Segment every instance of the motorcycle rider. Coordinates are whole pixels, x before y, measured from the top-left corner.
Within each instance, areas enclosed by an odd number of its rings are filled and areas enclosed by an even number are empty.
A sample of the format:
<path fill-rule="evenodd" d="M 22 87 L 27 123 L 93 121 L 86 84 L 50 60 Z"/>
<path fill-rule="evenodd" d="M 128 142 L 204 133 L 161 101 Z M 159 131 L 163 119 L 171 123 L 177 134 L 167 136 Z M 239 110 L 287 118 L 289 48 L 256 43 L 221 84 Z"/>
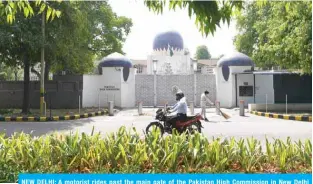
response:
<path fill-rule="evenodd" d="M 187 107 L 186 98 L 184 97 L 184 93 L 182 91 L 178 91 L 176 94 L 176 98 L 177 102 L 171 109 L 172 110 L 168 112 L 170 113 L 174 112 L 178 111 L 177 112 L 176 116 L 172 119 L 169 121 L 174 123 L 172 125 L 175 129 L 176 127 L 176 121 L 184 121 L 187 117 Z"/>

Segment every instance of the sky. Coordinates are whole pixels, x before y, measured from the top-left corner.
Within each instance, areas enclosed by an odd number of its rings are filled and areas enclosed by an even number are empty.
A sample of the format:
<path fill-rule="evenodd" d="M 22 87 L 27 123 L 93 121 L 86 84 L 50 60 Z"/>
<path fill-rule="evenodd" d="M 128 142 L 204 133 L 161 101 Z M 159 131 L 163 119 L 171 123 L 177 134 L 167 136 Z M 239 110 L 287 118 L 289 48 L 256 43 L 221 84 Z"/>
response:
<path fill-rule="evenodd" d="M 147 57 L 152 51 L 154 37 L 159 33 L 172 30 L 180 33 L 184 41 L 184 47 L 189 49 L 191 56 L 194 56 L 197 46 L 202 45 L 206 45 L 212 57 L 214 58 L 218 57 L 222 54 L 227 54 L 233 52 L 235 49 L 233 42 L 234 37 L 237 33 L 235 26 L 235 21 L 231 21 L 230 25 L 225 24 L 218 28 L 214 34 L 214 36 L 210 34 L 208 37 L 202 36 L 194 22 L 194 18 L 189 18 L 187 10 L 181 9 L 183 10 L 178 9 L 175 11 L 170 11 L 166 8 L 162 14 L 157 14 L 151 11 L 144 5 L 143 0 L 109 0 L 109 3 L 115 13 L 119 16 L 125 16 L 132 19 L 133 25 L 130 33 L 127 37 L 123 47 L 123 50 L 130 59 L 147 59 Z"/>

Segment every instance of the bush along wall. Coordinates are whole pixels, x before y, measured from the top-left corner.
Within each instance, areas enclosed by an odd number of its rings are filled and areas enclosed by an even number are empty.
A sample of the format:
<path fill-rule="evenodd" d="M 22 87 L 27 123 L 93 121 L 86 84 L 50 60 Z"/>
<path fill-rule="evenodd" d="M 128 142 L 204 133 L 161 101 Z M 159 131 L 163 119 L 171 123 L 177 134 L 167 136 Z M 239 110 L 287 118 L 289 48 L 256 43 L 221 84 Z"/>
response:
<path fill-rule="evenodd" d="M 311 173 L 312 167 L 312 147 L 311 140 L 292 142 L 289 138 L 285 141 L 279 140 L 275 140 L 272 142 L 266 141 L 265 147 L 262 147 L 260 142 L 254 138 L 246 139 L 219 139 L 209 140 L 200 134 L 195 134 L 190 136 L 184 135 L 174 135 L 163 137 L 160 136 L 160 132 L 154 130 L 151 134 L 141 137 L 134 128 L 127 131 L 125 127 L 121 127 L 118 132 L 110 134 L 105 137 L 99 134 L 87 135 L 83 133 L 81 135 L 77 134 L 64 135 L 56 134 L 38 137 L 33 138 L 30 134 L 16 134 L 10 137 L 5 137 L 5 133 L 0 135 L 0 182 L 17 182 L 18 173 L 130 173 L 246 173 Z"/>

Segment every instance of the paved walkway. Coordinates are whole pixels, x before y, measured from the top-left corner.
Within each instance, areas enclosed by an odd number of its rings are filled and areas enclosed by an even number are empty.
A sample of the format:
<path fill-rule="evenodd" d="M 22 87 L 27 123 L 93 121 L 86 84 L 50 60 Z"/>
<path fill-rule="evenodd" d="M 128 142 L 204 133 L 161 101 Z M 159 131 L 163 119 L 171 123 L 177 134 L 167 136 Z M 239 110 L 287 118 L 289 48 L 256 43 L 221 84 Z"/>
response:
<path fill-rule="evenodd" d="M 204 129 L 203 130 L 203 134 L 209 138 L 222 136 L 226 138 L 229 137 L 242 138 L 253 137 L 258 139 L 263 143 L 265 140 L 265 136 L 269 138 L 280 138 L 285 139 L 289 136 L 295 141 L 300 139 L 303 140 L 308 138 L 312 138 L 312 122 L 304 122 L 288 120 L 274 119 L 253 115 L 246 112 L 246 116 L 244 117 L 239 116 L 239 109 L 223 109 L 223 111 L 230 115 L 230 119 L 226 120 L 221 116 L 215 114 L 215 109 L 207 109 L 207 115 L 210 121 L 211 122 L 203 122 Z M 143 111 L 144 115 L 139 117 L 136 109 L 125 110 L 121 111 L 114 116 L 103 116 L 70 121 L 50 122 L 0 122 L 0 132 L 5 131 L 7 135 L 22 131 L 28 133 L 32 132 L 35 136 L 47 134 L 55 131 L 67 133 L 70 132 L 80 132 L 91 133 L 94 126 L 96 132 L 107 133 L 113 132 L 119 129 L 120 126 L 130 127 L 134 126 L 138 131 L 142 133 L 148 123 L 154 119 L 156 109 L 152 108 L 144 108 Z M 195 108 L 195 113 L 200 112 L 200 109 Z"/>

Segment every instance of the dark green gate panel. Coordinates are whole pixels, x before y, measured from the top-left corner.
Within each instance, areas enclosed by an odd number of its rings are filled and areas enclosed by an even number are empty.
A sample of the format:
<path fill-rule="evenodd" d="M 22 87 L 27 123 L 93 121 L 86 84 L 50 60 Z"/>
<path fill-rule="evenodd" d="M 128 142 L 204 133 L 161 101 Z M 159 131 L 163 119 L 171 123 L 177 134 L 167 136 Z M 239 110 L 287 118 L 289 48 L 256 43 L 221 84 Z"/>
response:
<path fill-rule="evenodd" d="M 275 103 L 286 103 L 286 95 L 287 93 L 287 97 L 288 103 L 312 103 L 312 76 L 308 75 L 290 74 L 275 74 L 277 75 L 273 75 L 274 79 L 274 85 Z"/>

